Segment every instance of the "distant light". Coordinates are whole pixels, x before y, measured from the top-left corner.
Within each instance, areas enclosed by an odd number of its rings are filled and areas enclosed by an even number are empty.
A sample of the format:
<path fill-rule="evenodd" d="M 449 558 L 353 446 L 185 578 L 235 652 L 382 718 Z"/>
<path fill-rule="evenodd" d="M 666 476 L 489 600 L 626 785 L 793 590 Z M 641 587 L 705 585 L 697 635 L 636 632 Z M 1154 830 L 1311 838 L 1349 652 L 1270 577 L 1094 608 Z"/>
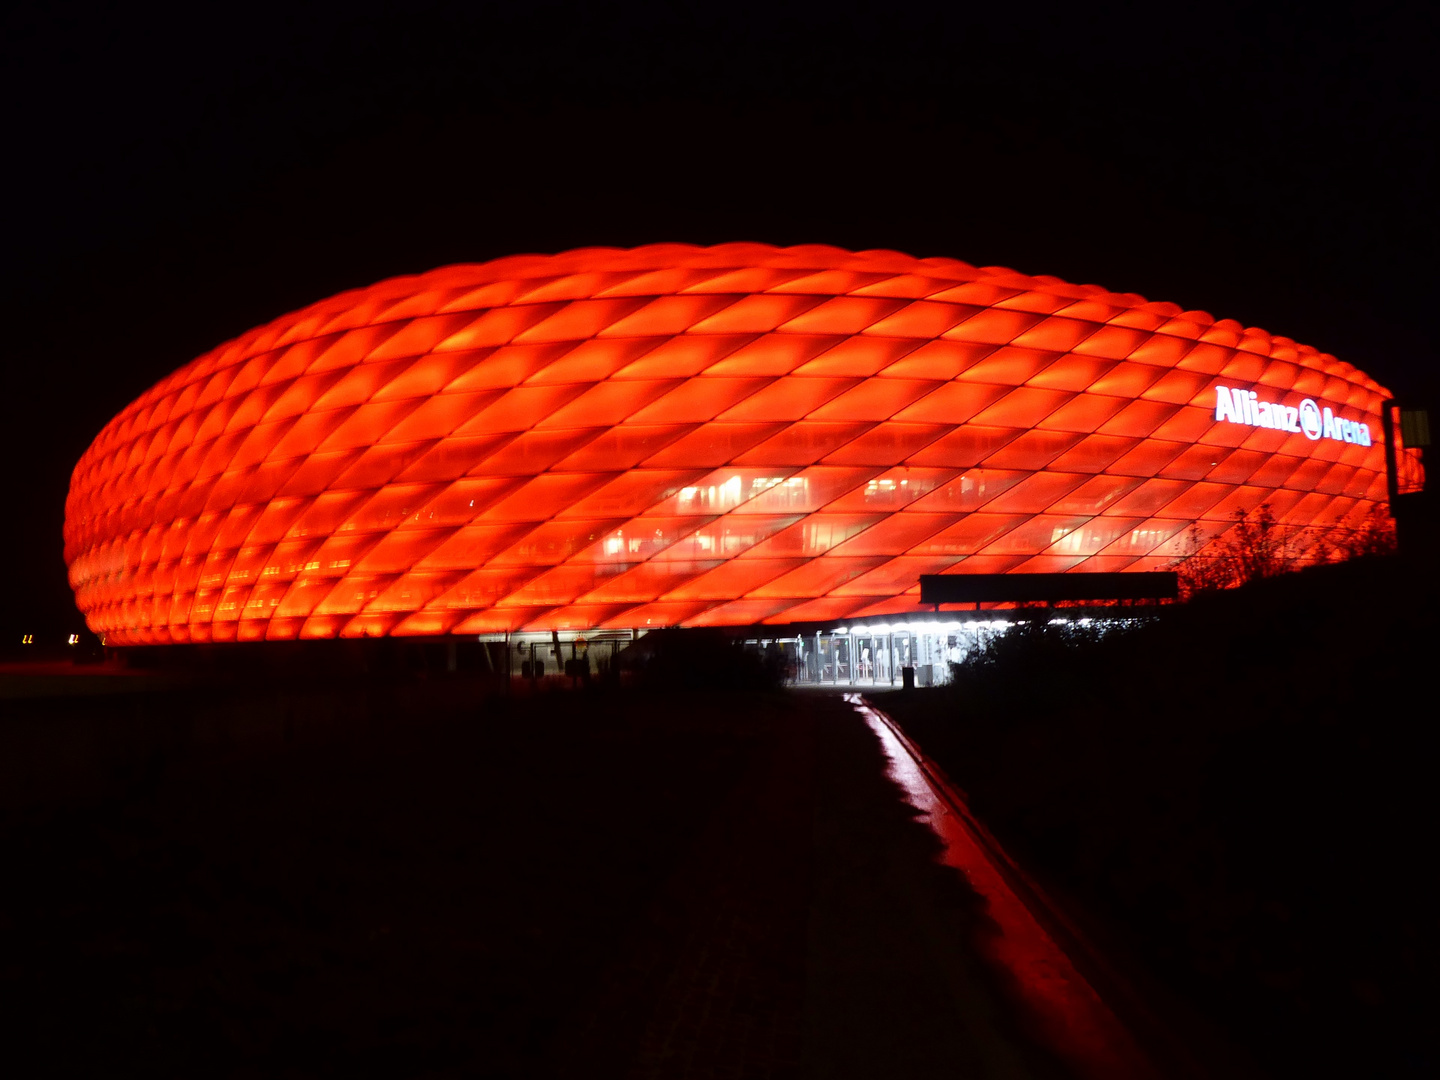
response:
<path fill-rule="evenodd" d="M 73 634 L 69 635 L 68 644 L 72 646 L 78 644 L 79 638 L 78 634 Z"/>
<path fill-rule="evenodd" d="M 22 638 L 22 644 L 25 645 L 33 644 L 33 634 L 25 634 Z"/>

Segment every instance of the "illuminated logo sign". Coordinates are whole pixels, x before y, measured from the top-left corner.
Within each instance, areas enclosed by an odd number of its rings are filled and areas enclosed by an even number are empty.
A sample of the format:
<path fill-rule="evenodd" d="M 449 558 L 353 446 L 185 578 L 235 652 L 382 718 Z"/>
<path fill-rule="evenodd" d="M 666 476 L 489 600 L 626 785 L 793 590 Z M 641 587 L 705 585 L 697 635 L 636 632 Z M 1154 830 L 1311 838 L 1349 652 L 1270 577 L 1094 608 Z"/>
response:
<path fill-rule="evenodd" d="M 1215 420 L 1302 434 L 1313 441 L 1325 438 L 1369 447 L 1372 442 L 1367 424 L 1346 420 L 1335 416 L 1329 406 L 1322 409 L 1311 398 L 1304 399 L 1298 407 L 1262 400 L 1255 391 L 1216 386 Z"/>

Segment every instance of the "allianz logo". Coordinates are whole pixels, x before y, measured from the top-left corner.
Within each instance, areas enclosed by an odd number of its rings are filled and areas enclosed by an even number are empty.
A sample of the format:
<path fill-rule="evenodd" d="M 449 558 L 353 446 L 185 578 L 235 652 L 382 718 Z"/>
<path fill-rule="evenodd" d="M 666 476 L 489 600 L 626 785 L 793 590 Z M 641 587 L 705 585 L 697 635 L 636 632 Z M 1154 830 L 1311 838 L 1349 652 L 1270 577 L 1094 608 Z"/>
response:
<path fill-rule="evenodd" d="M 1256 392 L 1216 385 L 1215 420 L 1304 434 L 1311 441 L 1325 438 L 1366 446 L 1373 444 L 1368 424 L 1337 418 L 1330 407 L 1319 408 L 1314 400 L 1306 398 L 1297 407 L 1261 400 Z"/>

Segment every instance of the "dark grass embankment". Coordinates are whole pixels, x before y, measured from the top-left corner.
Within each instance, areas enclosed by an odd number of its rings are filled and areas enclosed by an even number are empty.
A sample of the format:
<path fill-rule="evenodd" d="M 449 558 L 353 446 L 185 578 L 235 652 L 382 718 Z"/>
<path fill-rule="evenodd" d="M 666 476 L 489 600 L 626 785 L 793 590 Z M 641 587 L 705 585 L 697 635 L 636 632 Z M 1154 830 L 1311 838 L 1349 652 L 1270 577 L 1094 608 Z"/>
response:
<path fill-rule="evenodd" d="M 1014 633 L 964 669 L 954 687 L 884 695 L 877 699 L 967 792 L 977 813 L 1018 857 L 1146 973 L 1226 1031 L 1276 1076 L 1423 1076 L 1440 1070 L 1433 1025 L 1440 998 L 1434 983 L 1440 948 L 1432 858 L 1439 801 L 1432 748 L 1437 674 L 1435 582 L 1388 560 L 1327 567 L 1196 601 L 1139 630 L 1096 638 L 1078 631 Z"/>
<path fill-rule="evenodd" d="M 626 933 L 706 820 L 689 808 L 719 802 L 748 770 L 774 697 L 761 693 L 609 692 L 481 699 L 475 682 L 391 676 L 314 684 L 189 680 L 167 689 L 107 697 L 0 701 L 0 866 L 0 1036 L 16 1076 L 540 1075 Z"/>

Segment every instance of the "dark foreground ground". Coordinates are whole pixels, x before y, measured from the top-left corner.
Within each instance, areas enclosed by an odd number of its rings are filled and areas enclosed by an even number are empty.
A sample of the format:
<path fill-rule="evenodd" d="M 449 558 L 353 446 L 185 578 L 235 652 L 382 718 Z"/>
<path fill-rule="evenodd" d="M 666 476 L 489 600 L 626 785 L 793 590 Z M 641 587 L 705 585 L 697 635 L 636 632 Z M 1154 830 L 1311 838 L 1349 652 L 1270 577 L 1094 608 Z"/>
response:
<path fill-rule="evenodd" d="M 875 697 L 966 791 L 975 810 L 1011 851 L 1071 908 L 1084 914 L 1102 946 L 1152 990 L 1176 1003 L 1182 1032 L 1187 1015 L 1229 1035 L 1276 1077 L 1440 1075 L 1439 1007 L 1440 930 L 1433 865 L 1440 801 L 1433 750 L 1438 670 L 1434 572 L 1388 560 L 1324 568 L 1196 602 L 1143 631 L 1094 640 L 1064 631 L 1015 636 L 963 670 L 956 687 Z"/>
<path fill-rule="evenodd" d="M 1011 1015 L 1005 986 L 971 958 L 984 919 L 962 878 L 934 863 L 936 841 L 886 779 L 879 743 L 852 710 L 834 698 L 601 691 L 482 701 L 464 678 L 274 687 L 234 681 L 171 686 L 162 676 L 135 693 L 0 701 L 0 1042 L 10 1075 L 850 1077 L 1056 1076 L 1058 1070 Z"/>

